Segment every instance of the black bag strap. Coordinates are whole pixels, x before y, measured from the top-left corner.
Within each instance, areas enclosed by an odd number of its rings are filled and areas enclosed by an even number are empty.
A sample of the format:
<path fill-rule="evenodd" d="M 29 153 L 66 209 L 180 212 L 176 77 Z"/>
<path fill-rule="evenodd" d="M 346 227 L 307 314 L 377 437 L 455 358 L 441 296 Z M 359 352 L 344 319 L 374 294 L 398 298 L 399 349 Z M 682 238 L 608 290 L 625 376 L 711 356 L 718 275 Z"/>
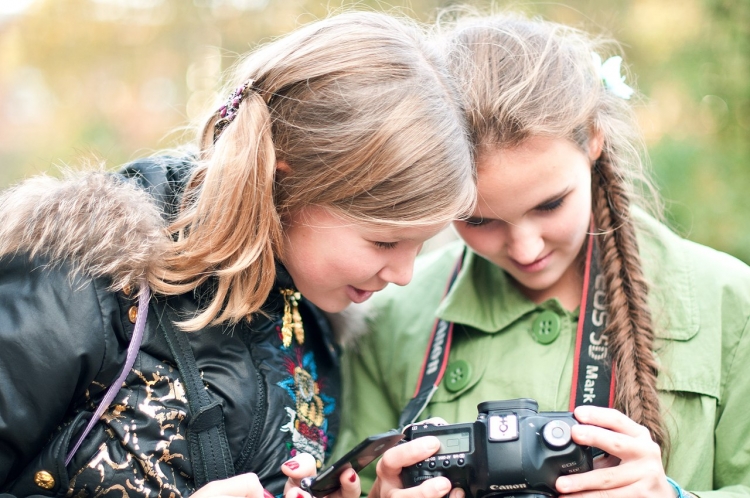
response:
<path fill-rule="evenodd" d="M 176 330 L 173 324 L 177 317 L 167 301 L 160 304 L 159 322 L 185 385 L 191 416 L 191 420 L 188 426 L 188 440 L 196 490 L 211 481 L 230 477 L 234 475 L 234 468 L 225 429 L 222 405 L 219 401 L 212 402 L 206 391 L 191 347 L 185 332 Z"/>

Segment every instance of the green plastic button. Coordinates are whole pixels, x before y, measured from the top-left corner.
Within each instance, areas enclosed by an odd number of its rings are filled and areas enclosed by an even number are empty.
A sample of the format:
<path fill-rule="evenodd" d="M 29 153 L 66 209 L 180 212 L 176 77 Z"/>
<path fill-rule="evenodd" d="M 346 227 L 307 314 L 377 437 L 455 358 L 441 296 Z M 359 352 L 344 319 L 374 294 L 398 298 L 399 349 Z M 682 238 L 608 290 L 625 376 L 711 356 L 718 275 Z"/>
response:
<path fill-rule="evenodd" d="M 532 336 L 534 340 L 541 344 L 551 344 L 559 335 L 561 327 L 560 319 L 558 315 L 552 311 L 546 310 L 541 313 L 535 320 L 532 326 Z"/>
<path fill-rule="evenodd" d="M 461 360 L 456 360 L 449 363 L 444 376 L 444 380 L 446 389 L 451 392 L 457 392 L 467 386 L 471 379 L 471 367 L 468 362 Z"/>

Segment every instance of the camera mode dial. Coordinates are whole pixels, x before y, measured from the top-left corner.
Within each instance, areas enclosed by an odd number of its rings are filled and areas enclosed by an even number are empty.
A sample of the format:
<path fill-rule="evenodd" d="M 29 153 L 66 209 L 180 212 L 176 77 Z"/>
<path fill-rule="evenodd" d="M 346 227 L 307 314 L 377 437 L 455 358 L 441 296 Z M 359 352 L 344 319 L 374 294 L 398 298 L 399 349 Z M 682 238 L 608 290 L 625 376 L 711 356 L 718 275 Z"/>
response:
<path fill-rule="evenodd" d="M 542 436 L 546 444 L 552 449 L 561 449 L 569 445 L 571 441 L 571 432 L 570 427 L 564 420 L 553 420 L 544 425 L 542 433 Z"/>

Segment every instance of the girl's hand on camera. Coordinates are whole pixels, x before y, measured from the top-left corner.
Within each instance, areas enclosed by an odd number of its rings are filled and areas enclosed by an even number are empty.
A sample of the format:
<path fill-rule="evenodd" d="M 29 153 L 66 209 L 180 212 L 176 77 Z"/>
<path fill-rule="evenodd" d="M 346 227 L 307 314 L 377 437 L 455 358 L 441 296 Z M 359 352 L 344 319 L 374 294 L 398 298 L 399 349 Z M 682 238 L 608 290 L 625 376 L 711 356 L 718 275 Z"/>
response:
<path fill-rule="evenodd" d="M 671 498 L 675 496 L 675 492 L 668 482 L 663 469 L 660 448 L 652 439 L 648 430 L 617 410 L 590 406 L 575 408 L 574 415 L 581 425 L 573 426 L 571 430 L 572 438 L 577 444 L 594 446 L 606 452 L 609 456 L 597 462 L 594 470 L 585 473 L 557 478 L 556 485 L 558 492 L 568 498 L 630 498 L 635 496 L 643 498 Z"/>
<path fill-rule="evenodd" d="M 316 462 L 314 456 L 304 453 L 299 453 L 293 458 L 282 465 L 282 472 L 289 478 L 285 486 L 284 494 L 284 498 L 312 498 L 310 494 L 300 488 L 301 479 L 317 475 Z M 352 469 L 348 469 L 341 474 L 340 478 L 341 488 L 327 496 L 331 498 L 359 498 L 361 494 L 361 485 L 357 473 Z"/>
<path fill-rule="evenodd" d="M 437 477 L 426 480 L 416 487 L 404 489 L 401 482 L 400 475 L 403 468 L 417 463 L 433 455 L 440 448 L 440 442 L 436 437 L 425 436 L 398 445 L 385 452 L 376 467 L 377 477 L 368 498 L 440 498 L 447 495 L 451 490 L 451 483 L 446 477 Z M 455 490 L 451 494 L 451 498 L 463 498 L 463 490 Z"/>

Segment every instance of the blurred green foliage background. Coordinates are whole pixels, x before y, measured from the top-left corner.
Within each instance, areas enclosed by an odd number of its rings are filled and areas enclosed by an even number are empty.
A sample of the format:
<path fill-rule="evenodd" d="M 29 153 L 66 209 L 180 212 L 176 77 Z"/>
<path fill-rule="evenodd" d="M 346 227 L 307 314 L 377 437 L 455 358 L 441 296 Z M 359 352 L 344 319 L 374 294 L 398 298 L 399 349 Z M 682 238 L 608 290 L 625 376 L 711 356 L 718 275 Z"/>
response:
<path fill-rule="evenodd" d="M 236 55 L 336 9 L 352 7 L 396 11 L 428 22 L 433 20 L 439 8 L 455 3 L 448 0 L 375 1 L 265 0 L 0 0 L 0 188 L 38 172 L 55 172 L 57 164 L 76 164 L 81 157 L 99 157 L 112 166 L 175 144 L 186 137 L 173 131 L 214 103 L 221 74 L 235 59 Z M 750 0 L 568 0 L 564 3 L 521 3 L 515 8 L 619 39 L 623 46 L 625 62 L 647 100 L 639 108 L 639 117 L 650 152 L 656 181 L 662 192 L 669 222 L 681 235 L 730 253 L 750 263 L 750 46 Z M 477 0 L 472 5 L 487 6 Z"/>

